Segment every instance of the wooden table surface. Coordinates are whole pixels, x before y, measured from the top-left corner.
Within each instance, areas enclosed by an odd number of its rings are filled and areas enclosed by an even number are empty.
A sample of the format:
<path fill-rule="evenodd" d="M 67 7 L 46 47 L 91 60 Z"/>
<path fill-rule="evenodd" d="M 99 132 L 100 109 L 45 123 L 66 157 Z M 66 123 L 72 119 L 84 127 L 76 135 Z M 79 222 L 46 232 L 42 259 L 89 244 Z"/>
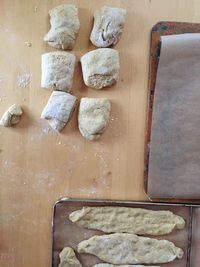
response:
<path fill-rule="evenodd" d="M 1 224 L 0 267 L 42 267 L 50 265 L 51 249 L 51 226 L 52 208 L 55 201 L 62 196 L 84 198 L 143 200 L 147 199 L 143 191 L 143 159 L 145 128 L 150 30 L 155 23 L 162 20 L 194 22 L 200 22 L 200 1 L 196 0 L 91 0 L 68 1 L 58 0 L 0 0 L 0 115 L 11 105 L 17 103 L 22 105 L 24 112 L 21 123 L 17 127 L 11 128 L 0 128 L 0 175 L 1 181 L 0 204 Z M 84 139 L 80 134 L 77 128 L 77 110 L 73 115 L 70 122 L 61 134 L 57 134 L 50 130 L 47 122 L 40 119 L 40 114 L 50 95 L 51 91 L 40 88 L 41 69 L 40 71 L 41 53 L 54 50 L 43 42 L 43 36 L 49 29 L 48 10 L 61 3 L 75 3 L 79 9 L 81 28 L 73 52 L 77 57 L 77 61 L 73 86 L 73 93 L 79 98 L 84 96 L 95 97 L 107 97 L 111 100 L 112 108 L 110 123 L 105 133 L 99 141 L 91 142 Z M 79 60 L 80 56 L 90 50 L 95 49 L 89 41 L 89 35 L 92 27 L 93 11 L 105 4 L 127 8 L 128 13 L 124 32 L 120 41 L 115 47 L 120 53 L 121 72 L 118 84 L 106 90 L 98 91 L 86 88 L 83 84 Z M 30 42 L 33 46 L 28 46 L 26 42 Z"/>

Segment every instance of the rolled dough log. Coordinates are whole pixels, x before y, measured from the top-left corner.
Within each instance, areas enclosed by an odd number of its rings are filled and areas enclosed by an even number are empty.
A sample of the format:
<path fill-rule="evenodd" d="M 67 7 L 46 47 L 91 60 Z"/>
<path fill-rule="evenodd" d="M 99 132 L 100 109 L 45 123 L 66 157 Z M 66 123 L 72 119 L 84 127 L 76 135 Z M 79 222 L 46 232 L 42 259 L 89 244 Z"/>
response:
<path fill-rule="evenodd" d="M 180 259 L 183 257 L 183 250 L 175 246 L 172 242 L 165 240 L 159 240 L 151 238 L 142 237 L 132 234 L 118 233 L 113 234 L 98 236 L 94 236 L 87 240 L 82 241 L 78 245 L 78 253 L 88 253 L 96 256 L 100 259 L 106 262 L 119 265 L 134 264 L 155 264 L 171 262 L 177 258 Z"/>
<path fill-rule="evenodd" d="M 78 11 L 75 5 L 70 5 L 64 4 L 56 7 L 49 11 L 51 28 L 49 32 L 45 35 L 44 40 L 45 41 L 51 46 L 60 49 L 73 49 L 77 36 L 80 26 L 79 18 L 78 17 Z"/>
<path fill-rule="evenodd" d="M 8 127 L 13 126 L 19 123 L 21 119 L 21 117 L 23 113 L 23 112 L 20 106 L 16 104 L 13 104 L 3 115 L 0 121 L 0 125 L 5 126 L 3 127 Z"/>
<path fill-rule="evenodd" d="M 81 57 L 81 63 L 84 81 L 87 86 L 96 89 L 101 89 L 104 87 L 108 87 L 112 85 L 118 81 L 119 77 L 120 66 L 119 61 L 119 54 L 116 50 L 108 48 L 100 48 L 95 50 L 94 50 L 87 53 Z"/>
<path fill-rule="evenodd" d="M 46 88 L 51 88 L 55 90 L 65 91 L 66 92 L 70 92 L 71 90 L 72 84 L 75 65 L 75 56 L 72 54 L 67 52 L 61 51 L 54 51 L 56 52 L 51 52 L 43 54 L 42 57 L 42 61 L 41 66 L 42 70 L 41 87 Z"/>
<path fill-rule="evenodd" d="M 143 265 L 116 265 L 105 263 L 101 263 L 97 264 L 91 267 L 146 267 Z M 147 267 L 161 267 L 159 266 L 150 266 L 150 265 Z"/>
<path fill-rule="evenodd" d="M 53 91 L 49 99 L 47 104 L 43 110 L 41 116 L 42 119 L 46 119 L 54 130 L 61 131 L 65 126 L 68 122 L 75 107 L 77 98 L 74 96 L 68 93 L 57 91 Z"/>
<path fill-rule="evenodd" d="M 111 106 L 109 100 L 105 98 L 82 98 L 80 102 L 78 117 L 78 123 L 79 129 L 83 137 L 90 140 L 95 140 L 99 139 L 102 133 L 104 132 L 109 120 Z"/>
<path fill-rule="evenodd" d="M 75 222 L 78 226 L 87 228 L 100 230 L 107 233 L 111 233 L 115 232 L 122 233 L 124 232 L 142 235 L 146 234 L 151 235 L 160 235 L 167 234 L 171 232 L 175 229 L 183 229 L 185 225 L 185 222 L 183 218 L 179 216 L 174 214 L 170 211 L 165 210 L 161 211 L 156 211 L 139 208 L 117 207 L 84 207 L 80 210 L 74 211 L 69 215 L 69 219 L 73 222 Z"/>
<path fill-rule="evenodd" d="M 93 44 L 98 47 L 108 47 L 112 45 L 114 45 L 120 40 L 122 32 L 123 32 L 125 21 L 126 10 L 121 8 L 117 8 L 113 7 L 103 6 L 101 9 L 97 10 L 94 14 L 94 25 L 91 34 L 90 39 Z"/>
<path fill-rule="evenodd" d="M 60 259 L 60 263 L 58 267 L 82 267 L 82 266 L 78 259 L 77 259 L 73 249 L 70 247 L 64 247 L 62 251 L 61 251 L 59 255 Z"/>

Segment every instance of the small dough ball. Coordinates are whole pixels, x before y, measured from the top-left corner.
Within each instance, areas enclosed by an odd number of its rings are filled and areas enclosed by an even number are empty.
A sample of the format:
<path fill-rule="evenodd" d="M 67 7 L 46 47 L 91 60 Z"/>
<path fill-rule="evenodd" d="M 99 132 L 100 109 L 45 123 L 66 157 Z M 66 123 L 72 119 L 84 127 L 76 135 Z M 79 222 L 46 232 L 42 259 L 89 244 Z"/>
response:
<path fill-rule="evenodd" d="M 51 88 L 55 90 L 58 90 L 67 92 L 71 92 L 74 71 L 75 65 L 75 56 L 72 54 L 67 52 L 61 51 L 54 51 L 56 52 L 51 52 L 43 54 L 41 60 L 41 67 L 42 71 L 41 86 L 43 88 Z"/>
<path fill-rule="evenodd" d="M 20 106 L 16 104 L 13 104 L 3 115 L 0 121 L 0 125 L 5 126 L 3 127 L 8 127 L 13 126 L 19 123 L 21 119 L 21 117 L 23 113 L 23 112 Z"/>
<path fill-rule="evenodd" d="M 64 247 L 62 251 L 59 254 L 60 259 L 60 263 L 58 267 L 82 267 L 82 265 L 76 257 L 76 256 L 73 249 L 70 247 Z"/>
<path fill-rule="evenodd" d="M 126 11 L 125 9 L 112 7 L 105 6 L 98 10 L 94 13 L 94 25 L 91 34 L 90 39 L 93 44 L 98 47 L 108 47 L 112 45 L 115 45 L 120 39 L 124 28 Z"/>
<path fill-rule="evenodd" d="M 82 98 L 80 102 L 78 117 L 78 123 L 79 129 L 83 137 L 84 137 L 89 140 L 95 140 L 99 139 L 102 133 L 104 132 L 109 120 L 110 115 L 111 105 L 108 99 L 104 98 Z"/>
<path fill-rule="evenodd" d="M 60 131 L 65 127 L 69 120 L 73 111 L 74 111 L 76 104 L 77 98 L 71 94 L 59 91 L 53 91 L 53 92 L 50 97 L 47 104 L 43 110 L 41 116 L 42 119 L 46 119 L 49 123 L 52 128 L 57 131 Z"/>
<path fill-rule="evenodd" d="M 101 89 L 105 87 L 109 87 L 111 86 L 118 81 L 119 77 L 120 66 L 119 61 L 119 54 L 116 50 L 108 48 L 100 48 L 95 50 L 94 50 L 87 53 L 81 57 L 81 63 L 84 81 L 87 86 L 96 89 Z"/>
<path fill-rule="evenodd" d="M 78 9 L 73 5 L 64 4 L 56 7 L 49 11 L 51 28 L 49 32 L 45 35 L 44 40 L 45 41 L 51 46 L 60 49 L 69 49 L 69 50 L 73 49 L 77 36 L 80 26 L 80 24 L 78 16 Z"/>

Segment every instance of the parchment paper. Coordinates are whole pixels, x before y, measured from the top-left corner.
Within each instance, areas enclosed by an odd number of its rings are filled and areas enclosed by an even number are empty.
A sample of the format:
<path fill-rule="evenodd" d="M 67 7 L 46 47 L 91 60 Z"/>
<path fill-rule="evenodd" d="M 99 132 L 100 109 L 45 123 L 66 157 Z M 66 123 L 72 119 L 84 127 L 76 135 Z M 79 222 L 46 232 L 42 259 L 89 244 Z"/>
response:
<path fill-rule="evenodd" d="M 152 124 L 149 165 L 148 184 L 148 193 L 150 197 L 157 198 L 181 198 L 200 199 L 200 33 L 189 34 L 171 35 L 161 37 L 161 51 L 157 74 L 156 85 L 154 99 Z"/>

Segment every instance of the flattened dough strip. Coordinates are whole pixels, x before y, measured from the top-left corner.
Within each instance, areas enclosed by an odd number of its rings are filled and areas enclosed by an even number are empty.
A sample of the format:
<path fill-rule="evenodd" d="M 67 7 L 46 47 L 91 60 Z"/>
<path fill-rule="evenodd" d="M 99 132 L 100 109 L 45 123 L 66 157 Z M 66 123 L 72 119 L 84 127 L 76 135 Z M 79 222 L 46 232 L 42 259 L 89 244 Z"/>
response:
<path fill-rule="evenodd" d="M 78 253 L 88 253 L 96 256 L 100 259 L 106 262 L 118 265 L 135 264 L 155 264 L 166 263 L 174 261 L 176 258 L 181 259 L 183 256 L 183 250 L 175 246 L 172 242 L 165 240 L 159 240 L 151 238 L 142 237 L 132 234 L 118 233 L 113 234 L 98 236 L 94 236 L 87 240 L 82 241 L 78 245 Z"/>
<path fill-rule="evenodd" d="M 175 229 L 183 229 L 185 225 L 185 222 L 183 218 L 179 216 L 174 214 L 170 211 L 164 210 L 160 211 L 156 211 L 145 209 L 139 208 L 117 207 L 113 207 L 110 206 L 106 207 L 84 207 L 80 210 L 74 211 L 69 215 L 69 219 L 80 227 L 84 227 L 90 229 L 95 229 L 100 230 L 107 233 L 115 233 L 113 232 L 124 233 L 122 232 L 137 234 L 142 235 L 146 234 L 151 235 L 162 235 L 167 234 L 171 232 Z"/>

